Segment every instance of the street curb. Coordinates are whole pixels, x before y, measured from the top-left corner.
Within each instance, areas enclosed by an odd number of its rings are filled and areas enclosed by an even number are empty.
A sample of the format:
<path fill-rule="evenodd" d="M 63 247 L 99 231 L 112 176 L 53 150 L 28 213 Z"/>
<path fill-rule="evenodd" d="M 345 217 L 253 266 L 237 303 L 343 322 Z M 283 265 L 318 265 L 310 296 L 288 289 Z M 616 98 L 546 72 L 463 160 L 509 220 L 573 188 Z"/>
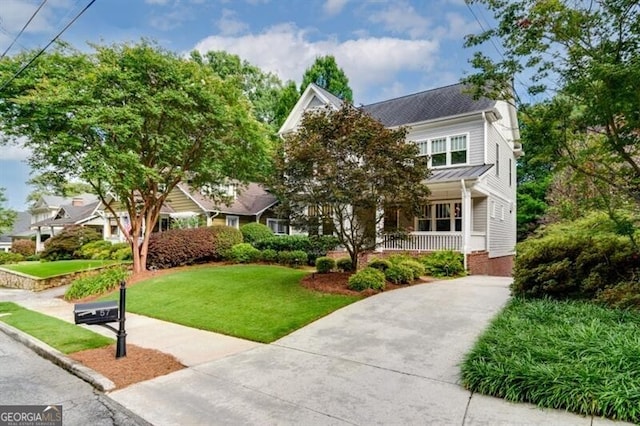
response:
<path fill-rule="evenodd" d="M 0 322 L 0 330 L 12 338 L 28 347 L 42 357 L 50 361 L 66 370 L 92 385 L 93 387 L 102 392 L 108 392 L 115 389 L 115 384 L 109 379 L 95 371 L 68 357 L 59 351 L 43 342 L 1 321 Z"/>

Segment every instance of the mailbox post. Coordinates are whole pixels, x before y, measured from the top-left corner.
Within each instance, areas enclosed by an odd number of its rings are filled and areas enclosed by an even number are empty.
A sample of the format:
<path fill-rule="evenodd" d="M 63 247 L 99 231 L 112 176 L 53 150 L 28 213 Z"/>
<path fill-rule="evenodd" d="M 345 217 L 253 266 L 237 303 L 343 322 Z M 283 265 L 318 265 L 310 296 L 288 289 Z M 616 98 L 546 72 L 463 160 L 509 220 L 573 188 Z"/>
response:
<path fill-rule="evenodd" d="M 107 328 L 116 333 L 117 338 L 116 349 L 116 358 L 126 357 L 126 339 L 125 322 L 126 300 L 126 285 L 125 281 L 121 281 L 120 286 L 120 294 L 119 303 L 112 301 L 77 304 L 74 307 L 74 318 L 76 324 L 99 325 Z M 119 322 L 118 330 L 107 323 Z"/>

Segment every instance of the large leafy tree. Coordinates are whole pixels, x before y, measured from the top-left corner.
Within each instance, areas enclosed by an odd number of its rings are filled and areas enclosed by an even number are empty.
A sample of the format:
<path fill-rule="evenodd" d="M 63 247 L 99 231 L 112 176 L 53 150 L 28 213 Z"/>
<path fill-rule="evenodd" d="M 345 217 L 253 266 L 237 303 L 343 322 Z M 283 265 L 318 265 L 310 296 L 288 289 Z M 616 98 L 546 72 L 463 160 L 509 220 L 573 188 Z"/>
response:
<path fill-rule="evenodd" d="M 479 93 L 500 94 L 511 86 L 515 74 L 521 84 L 525 74 L 532 76 L 528 88 L 530 93 L 547 93 L 552 99 L 563 137 L 538 143 L 551 143 L 557 155 L 577 173 L 591 180 L 615 221 L 615 207 L 630 203 L 637 209 L 640 205 L 640 100 L 637 83 L 640 79 L 640 2 L 627 0 L 564 1 L 558 0 L 467 0 L 487 7 L 492 13 L 497 23 L 495 27 L 468 38 L 468 46 L 478 46 L 495 37 L 502 41 L 502 56 L 496 60 L 480 52 L 476 53 L 472 61 L 478 72 L 466 79 L 474 84 Z M 620 228 L 631 231 L 629 223 L 620 223 Z"/>
<path fill-rule="evenodd" d="M 283 84 L 277 75 L 262 70 L 236 55 L 223 51 L 209 51 L 202 55 L 195 50 L 191 55 L 193 60 L 208 65 L 218 76 L 227 81 L 235 83 L 252 104 L 254 113 L 257 119 L 274 127 L 278 126 L 277 108 L 283 89 Z"/>
<path fill-rule="evenodd" d="M 316 58 L 313 65 L 306 69 L 303 77 L 300 92 L 302 94 L 310 83 L 314 83 L 330 92 L 340 98 L 350 103 L 354 102 L 352 91 L 349 85 L 349 81 L 343 70 L 338 66 L 334 57 L 329 55 Z"/>
<path fill-rule="evenodd" d="M 11 230 L 17 215 L 16 212 L 11 209 L 5 207 L 4 204 L 7 200 L 4 194 L 5 188 L 0 187 L 0 234 L 3 234 Z"/>
<path fill-rule="evenodd" d="M 162 50 L 146 42 L 133 45 L 95 46 L 93 53 L 83 53 L 64 47 L 43 56 L 0 93 L 1 130 L 11 135 L 26 136 L 24 143 L 34 152 L 29 161 L 35 170 L 47 170 L 50 176 L 63 181 L 74 178 L 87 182 L 115 217 L 119 217 L 118 210 L 124 210 L 130 219 L 130 227 L 119 219 L 119 227 L 128 237 L 133 249 L 134 273 L 145 269 L 150 232 L 158 220 L 161 207 L 174 187 L 181 181 L 187 181 L 195 188 L 212 187 L 228 178 L 246 181 L 263 169 L 266 155 L 265 129 L 253 116 L 248 103 L 238 87 L 218 77 L 209 67 Z M 25 57 L 18 56 L 0 61 L 0 75 L 4 81 L 20 67 Z"/>
<path fill-rule="evenodd" d="M 47 172 L 42 172 L 29 179 L 28 183 L 33 189 L 28 195 L 26 201 L 31 204 L 35 203 L 44 195 L 54 195 L 64 197 L 70 197 L 85 193 L 92 192 L 93 188 L 88 183 L 80 182 L 66 181 L 62 182 L 57 179 L 55 175 L 51 178 Z"/>
<path fill-rule="evenodd" d="M 346 103 L 340 110 L 325 108 L 306 112 L 297 131 L 284 136 L 282 150 L 285 154 L 276 159 L 277 178 L 272 187 L 280 197 L 293 225 L 311 232 L 317 231 L 319 226 L 330 227 L 348 252 L 355 268 L 360 253 L 376 247 L 376 235 L 382 235 L 383 207 L 395 208 L 414 213 L 426 202 L 429 191 L 424 181 L 429 175 L 426 158 L 417 156 L 418 152 L 416 145 L 405 141 L 406 129 L 387 129 L 379 122 L 362 110 Z"/>

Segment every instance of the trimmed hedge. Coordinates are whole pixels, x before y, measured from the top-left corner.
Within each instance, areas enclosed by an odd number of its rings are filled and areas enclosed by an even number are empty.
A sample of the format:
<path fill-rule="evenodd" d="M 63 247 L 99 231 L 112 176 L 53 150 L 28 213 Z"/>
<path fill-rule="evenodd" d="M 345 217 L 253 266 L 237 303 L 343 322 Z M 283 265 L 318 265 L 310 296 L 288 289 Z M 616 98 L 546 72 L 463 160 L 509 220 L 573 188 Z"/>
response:
<path fill-rule="evenodd" d="M 212 232 L 211 228 L 192 228 L 190 229 L 173 229 L 163 232 L 152 234 L 150 238 L 147 262 L 148 266 L 160 269 L 192 264 L 211 260 L 217 257 L 216 248 L 216 235 Z"/>
<path fill-rule="evenodd" d="M 253 245 L 260 250 L 271 249 L 278 252 L 285 251 L 293 251 L 300 250 L 306 252 L 309 264 L 313 265 L 316 258 L 326 256 L 327 252 L 335 249 L 339 243 L 336 237 L 330 236 L 312 236 L 293 235 L 289 236 L 274 236 L 254 242 Z"/>
<path fill-rule="evenodd" d="M 261 255 L 261 251 L 257 249 L 248 243 L 241 243 L 233 246 L 230 251 L 230 260 L 237 263 L 252 263 L 260 260 Z"/>
<path fill-rule="evenodd" d="M 282 251 L 278 252 L 278 261 L 279 263 L 295 267 L 307 264 L 308 258 L 307 253 L 301 250 L 295 250 L 291 251 Z"/>
<path fill-rule="evenodd" d="M 272 249 L 266 249 L 261 251 L 261 259 L 265 262 L 272 263 L 276 263 L 278 259 L 278 252 Z"/>
<path fill-rule="evenodd" d="M 380 258 L 375 258 L 370 261 L 369 262 L 367 266 L 372 268 L 377 269 L 383 272 L 387 269 L 392 265 L 390 261 L 386 259 Z"/>
<path fill-rule="evenodd" d="M 97 241 L 102 239 L 101 235 L 94 229 L 77 225 L 73 225 L 64 228 L 60 233 L 48 239 L 45 243 L 45 249 L 41 254 L 42 259 L 53 261 L 58 260 L 67 260 L 75 258 L 79 256 L 78 252 L 82 246 L 93 241 Z"/>
<path fill-rule="evenodd" d="M 243 237 L 241 232 L 236 228 L 224 225 L 216 225 L 208 228 L 200 228 L 203 229 L 207 229 L 212 233 L 214 242 L 213 256 L 215 260 L 228 259 L 229 257 L 231 248 L 237 244 L 243 243 Z"/>
<path fill-rule="evenodd" d="M 382 290 L 385 288 L 385 274 L 381 271 L 375 268 L 367 267 L 349 277 L 348 284 L 349 289 L 357 291 L 362 291 L 367 289 Z"/>
<path fill-rule="evenodd" d="M 336 260 L 336 265 L 337 269 L 344 272 L 348 272 L 353 271 L 353 264 L 351 258 L 347 257 L 343 257 Z"/>
<path fill-rule="evenodd" d="M 336 267 L 336 263 L 334 259 L 327 257 L 320 257 L 316 259 L 315 264 L 318 273 L 327 273 L 334 269 Z"/>
<path fill-rule="evenodd" d="M 269 238 L 274 236 L 273 231 L 267 226 L 263 224 L 256 222 L 251 222 L 253 223 L 248 223 L 240 227 L 244 242 L 253 244 L 257 241 Z"/>

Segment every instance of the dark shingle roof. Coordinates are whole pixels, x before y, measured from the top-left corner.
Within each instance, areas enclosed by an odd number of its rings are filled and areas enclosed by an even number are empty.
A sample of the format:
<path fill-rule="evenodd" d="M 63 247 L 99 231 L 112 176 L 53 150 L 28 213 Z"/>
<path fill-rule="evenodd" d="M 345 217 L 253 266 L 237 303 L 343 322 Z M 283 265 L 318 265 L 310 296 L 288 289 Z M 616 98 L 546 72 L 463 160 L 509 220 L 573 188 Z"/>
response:
<path fill-rule="evenodd" d="M 218 211 L 224 214 L 251 216 L 255 215 L 274 205 L 277 201 L 276 197 L 267 191 L 262 185 L 255 183 L 250 183 L 245 187 L 239 187 L 237 197 L 233 200 L 229 206 L 216 202 L 185 183 L 178 184 L 206 211 Z"/>
<path fill-rule="evenodd" d="M 456 84 L 430 90 L 368 105 L 362 108 L 387 127 L 399 126 L 468 113 L 489 110 L 495 105 L 495 101 L 484 98 L 474 100 L 472 96 L 465 92 L 465 84 Z"/>
<path fill-rule="evenodd" d="M 494 166 L 491 164 L 484 164 L 486 165 L 470 166 L 465 166 L 441 169 L 433 169 L 431 176 L 427 179 L 427 183 L 458 181 L 462 179 L 473 179 L 481 177 L 481 176 Z"/>
<path fill-rule="evenodd" d="M 63 206 L 56 217 L 52 219 L 46 219 L 32 225 L 34 226 L 61 226 L 80 223 L 95 217 L 94 211 L 100 202 L 96 201 L 89 204 L 81 206 L 74 206 L 70 204 Z"/>
<path fill-rule="evenodd" d="M 14 222 L 12 230 L 6 234 L 0 235 L 0 242 L 12 242 L 12 236 L 22 233 L 29 230 L 31 219 L 31 214 L 27 212 L 17 212 L 16 220 Z"/>

